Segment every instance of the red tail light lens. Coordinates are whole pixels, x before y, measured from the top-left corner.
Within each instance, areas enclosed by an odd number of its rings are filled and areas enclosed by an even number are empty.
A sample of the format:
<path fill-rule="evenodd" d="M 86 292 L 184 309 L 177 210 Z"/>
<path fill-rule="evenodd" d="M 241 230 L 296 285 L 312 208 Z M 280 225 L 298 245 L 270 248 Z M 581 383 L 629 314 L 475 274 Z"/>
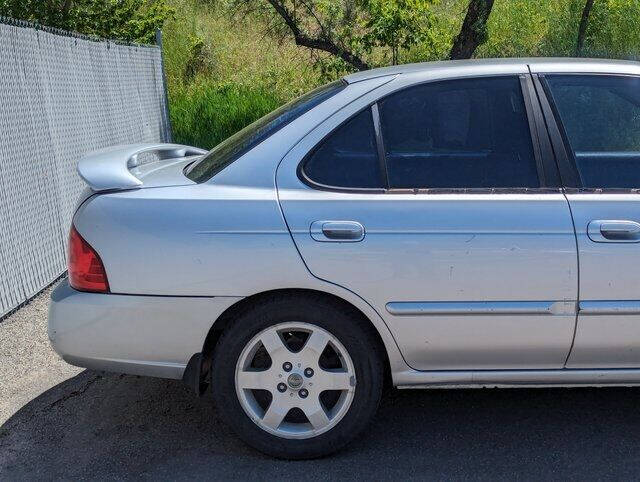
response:
<path fill-rule="evenodd" d="M 68 251 L 68 270 L 70 285 L 75 289 L 80 291 L 97 292 L 105 293 L 109 292 L 109 287 L 106 272 L 103 264 L 99 256 L 91 246 L 82 238 L 73 225 L 70 232 Z"/>

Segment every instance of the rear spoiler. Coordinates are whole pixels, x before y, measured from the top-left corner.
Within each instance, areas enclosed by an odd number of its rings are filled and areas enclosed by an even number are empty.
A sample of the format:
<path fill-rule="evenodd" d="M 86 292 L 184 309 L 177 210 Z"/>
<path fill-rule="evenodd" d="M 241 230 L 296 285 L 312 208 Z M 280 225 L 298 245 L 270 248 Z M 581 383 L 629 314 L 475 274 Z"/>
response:
<path fill-rule="evenodd" d="M 79 175 L 89 186 L 94 191 L 135 189 L 142 186 L 143 182 L 129 171 L 141 164 L 139 158 L 140 154 L 153 154 L 161 160 L 173 159 L 206 154 L 207 151 L 194 147 L 176 144 L 160 143 L 156 144 L 136 144 L 115 146 L 90 153 L 79 161 L 77 168 Z"/>

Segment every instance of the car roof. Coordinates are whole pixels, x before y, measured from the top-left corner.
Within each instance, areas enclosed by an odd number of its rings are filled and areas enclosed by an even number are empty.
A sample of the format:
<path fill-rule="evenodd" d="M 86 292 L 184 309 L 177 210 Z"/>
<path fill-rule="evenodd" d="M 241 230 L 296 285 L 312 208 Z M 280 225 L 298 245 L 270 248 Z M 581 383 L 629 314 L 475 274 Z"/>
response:
<path fill-rule="evenodd" d="M 494 58 L 428 62 L 391 66 L 353 73 L 344 77 L 345 82 L 352 83 L 383 76 L 427 72 L 437 73 L 441 69 L 444 77 L 455 76 L 456 72 L 473 70 L 481 75 L 502 74 L 510 70 L 514 72 L 521 72 L 523 68 L 528 68 L 532 73 L 555 72 L 576 73 L 580 72 L 589 73 L 607 73 L 640 74 L 640 62 L 620 60 L 576 58 Z"/>

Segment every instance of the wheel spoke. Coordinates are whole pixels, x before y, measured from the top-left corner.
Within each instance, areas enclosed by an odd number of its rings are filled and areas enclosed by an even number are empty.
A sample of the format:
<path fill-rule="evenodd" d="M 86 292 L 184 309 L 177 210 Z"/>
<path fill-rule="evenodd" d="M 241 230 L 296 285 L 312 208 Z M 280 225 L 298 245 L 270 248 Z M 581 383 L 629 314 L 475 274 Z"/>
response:
<path fill-rule="evenodd" d="M 284 351 L 288 351 L 290 350 L 286 347 L 281 338 L 276 330 L 269 330 L 264 332 L 260 338 L 260 340 L 268 353 L 272 360 L 280 353 Z"/>
<path fill-rule="evenodd" d="M 256 371 L 245 371 L 247 370 L 238 372 L 237 377 L 237 383 L 239 388 L 246 389 L 260 389 L 273 391 L 274 377 L 270 370 Z"/>
<path fill-rule="evenodd" d="M 285 406 L 276 402 L 278 398 L 274 397 L 264 415 L 262 419 L 262 423 L 274 430 L 278 428 L 289 411 L 289 407 Z"/>
<path fill-rule="evenodd" d="M 325 370 L 319 370 L 317 373 L 317 378 L 314 374 L 314 388 L 319 391 L 332 390 L 353 390 L 355 383 L 355 377 L 352 385 L 352 375 L 347 372 L 337 372 Z"/>
<path fill-rule="evenodd" d="M 314 401 L 310 401 L 310 403 L 304 404 L 301 408 L 305 414 L 311 424 L 315 430 L 319 430 L 323 428 L 331 422 L 321 403 L 317 396 Z"/>
<path fill-rule="evenodd" d="M 310 350 L 316 353 L 318 359 L 326 347 L 329 341 L 329 337 L 324 333 L 316 330 L 311 333 L 302 351 Z"/>

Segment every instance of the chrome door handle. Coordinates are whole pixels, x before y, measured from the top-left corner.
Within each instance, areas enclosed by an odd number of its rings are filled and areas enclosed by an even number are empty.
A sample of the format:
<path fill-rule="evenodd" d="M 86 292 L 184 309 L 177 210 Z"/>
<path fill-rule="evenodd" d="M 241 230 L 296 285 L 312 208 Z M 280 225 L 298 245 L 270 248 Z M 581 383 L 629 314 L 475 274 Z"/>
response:
<path fill-rule="evenodd" d="M 640 242 L 640 223 L 628 220 L 594 220 L 589 223 L 588 228 L 588 235 L 591 240 L 595 242 L 612 242 L 635 243 Z"/>
<path fill-rule="evenodd" d="M 316 221 L 311 224 L 310 231 L 311 236 L 314 240 L 324 242 L 356 242 L 360 241 L 364 238 L 365 232 L 363 225 L 354 221 Z"/>

